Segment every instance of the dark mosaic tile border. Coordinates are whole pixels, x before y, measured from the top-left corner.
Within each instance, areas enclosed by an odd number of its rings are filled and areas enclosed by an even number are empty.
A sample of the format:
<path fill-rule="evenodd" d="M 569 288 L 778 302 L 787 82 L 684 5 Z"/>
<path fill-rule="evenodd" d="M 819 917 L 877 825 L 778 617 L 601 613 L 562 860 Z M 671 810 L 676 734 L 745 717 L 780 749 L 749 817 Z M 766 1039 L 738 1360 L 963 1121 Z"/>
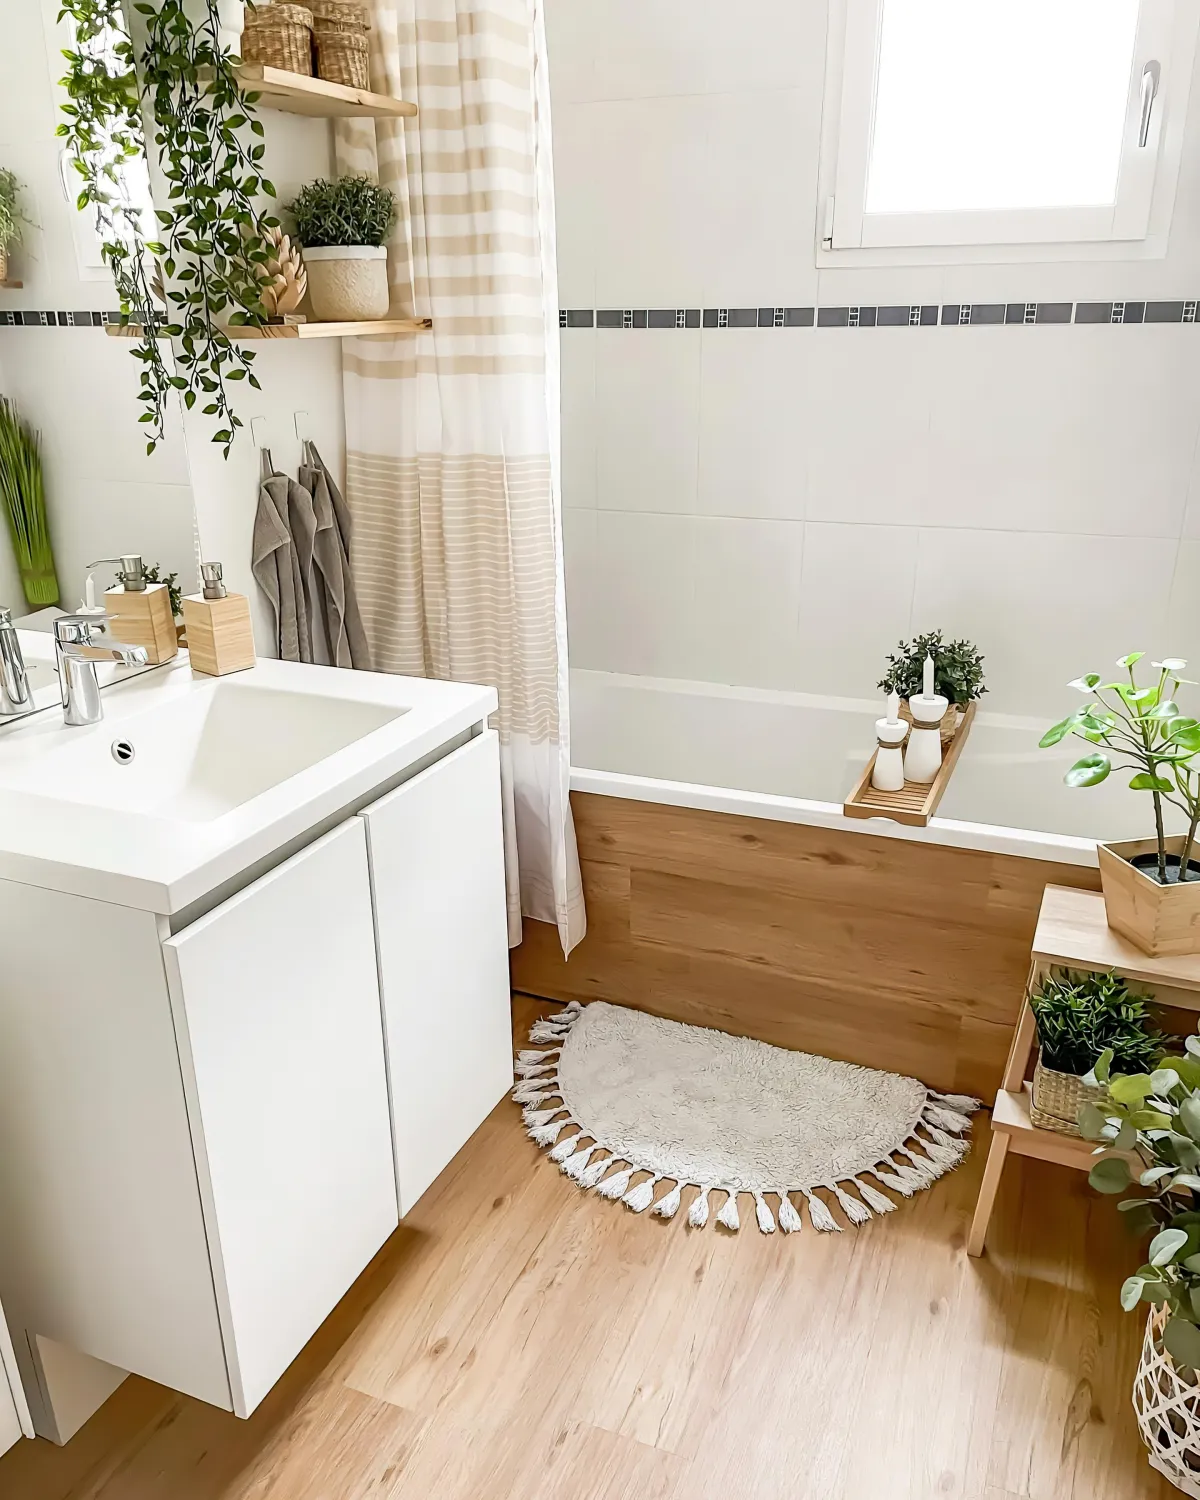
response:
<path fill-rule="evenodd" d="M 1054 302 L 870 306 L 649 309 L 562 309 L 559 313 L 559 328 L 654 329 L 822 327 L 1027 326 L 1050 324 L 1094 324 L 1196 323 L 1198 299 L 1168 301 Z"/>
<path fill-rule="evenodd" d="M 102 327 L 109 323 L 120 323 L 120 313 L 116 311 L 74 311 L 52 310 L 45 311 L 17 310 L 5 311 L 0 309 L 0 328 L 11 327 L 60 327 L 81 328 Z"/>

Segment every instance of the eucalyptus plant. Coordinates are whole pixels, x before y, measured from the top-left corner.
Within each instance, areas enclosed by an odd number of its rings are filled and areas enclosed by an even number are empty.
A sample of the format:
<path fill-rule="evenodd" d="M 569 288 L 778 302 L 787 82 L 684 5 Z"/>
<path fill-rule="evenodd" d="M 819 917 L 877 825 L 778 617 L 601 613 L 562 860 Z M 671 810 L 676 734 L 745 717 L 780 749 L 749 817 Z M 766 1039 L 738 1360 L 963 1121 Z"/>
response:
<path fill-rule="evenodd" d="M 1064 776 L 1067 784 L 1078 788 L 1098 785 L 1115 769 L 1133 773 L 1128 787 L 1152 793 L 1157 849 L 1156 872 L 1159 883 L 1168 883 L 1168 872 L 1164 807 L 1170 804 L 1183 812 L 1188 822 L 1177 875 L 1180 882 L 1200 877 L 1189 874 L 1189 862 L 1200 822 L 1200 768 L 1194 760 L 1200 750 L 1200 720 L 1182 713 L 1175 698 L 1181 685 L 1196 685 L 1179 675 L 1188 663 L 1176 657 L 1153 663 L 1158 680 L 1139 687 L 1134 670 L 1146 653 L 1134 652 L 1120 658 L 1116 664 L 1126 672 L 1128 681 L 1102 682 L 1101 675 L 1092 671 L 1068 684 L 1091 700 L 1047 731 L 1039 742 L 1042 748 L 1056 745 L 1070 735 L 1100 747 L 1077 761 Z"/>
<path fill-rule="evenodd" d="M 1101 1157 L 1089 1172 L 1091 1185 L 1103 1194 L 1124 1194 L 1135 1182 L 1148 1192 L 1124 1199 L 1117 1205 L 1137 1234 L 1151 1234 L 1144 1264 L 1122 1284 L 1121 1304 L 1128 1312 L 1143 1302 L 1168 1307 L 1170 1315 L 1163 1332 L 1166 1349 L 1178 1363 L 1200 1372 L 1200 1213 L 1195 1204 L 1200 1185 L 1200 1037 L 1189 1036 L 1181 1053 L 1164 1056 L 1152 1071 L 1112 1076 L 1110 1051 L 1102 1055 L 1089 1079 L 1107 1090 L 1098 1103 L 1084 1104 L 1078 1117 L 1082 1133 L 1103 1148 L 1128 1154 Z"/>
<path fill-rule="evenodd" d="M 258 95 L 242 93 L 233 65 L 218 43 L 218 0 L 201 0 L 193 22 L 183 0 L 144 0 L 132 7 L 144 20 L 144 44 L 135 51 L 119 0 L 62 0 L 62 15 L 73 19 L 77 41 L 67 56 L 65 120 L 58 129 L 84 182 L 77 205 L 96 209 L 104 258 L 114 277 L 124 323 L 141 328 L 133 353 L 142 362 L 139 421 L 149 427 L 148 453 L 162 440 L 170 394 L 179 391 L 188 410 L 200 401 L 217 426 L 212 438 L 228 452 L 240 420 L 233 409 L 229 383 L 244 380 L 257 388 L 252 352 L 237 346 L 224 329 L 266 322 L 261 299 L 262 274 L 271 253 L 262 233 L 279 221 L 256 212 L 257 195 L 274 196 L 274 187 L 261 171 L 263 126 L 252 114 Z M 158 239 L 148 237 L 141 206 L 130 199 L 123 172 L 130 160 L 145 154 L 144 118 L 153 123 L 153 141 L 167 188 L 167 207 L 156 209 Z M 175 340 L 172 367 L 159 340 L 165 336 Z M 161 285 L 167 313 L 161 317 L 155 297 L 155 284 Z"/>
<path fill-rule="evenodd" d="M 19 198 L 21 184 L 13 172 L 6 169 L 0 169 L 0 252 L 5 251 L 12 245 L 21 241 L 23 231 L 29 222 L 21 210 Z"/>
<path fill-rule="evenodd" d="M 974 644 L 966 640 L 945 641 L 943 631 L 937 630 L 916 636 L 912 641 L 900 641 L 896 651 L 887 656 L 887 670 L 877 686 L 887 691 L 894 691 L 907 698 L 920 694 L 923 686 L 924 662 L 927 656 L 933 657 L 935 691 L 957 707 L 964 707 L 987 691 L 984 685 L 983 657 Z"/>

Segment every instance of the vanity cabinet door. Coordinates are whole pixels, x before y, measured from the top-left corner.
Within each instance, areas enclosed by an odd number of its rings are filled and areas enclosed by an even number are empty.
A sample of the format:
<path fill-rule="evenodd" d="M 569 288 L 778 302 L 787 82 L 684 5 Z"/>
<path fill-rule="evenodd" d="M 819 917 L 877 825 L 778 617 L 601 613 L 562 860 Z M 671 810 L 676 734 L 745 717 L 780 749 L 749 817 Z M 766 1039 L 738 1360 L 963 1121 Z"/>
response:
<path fill-rule="evenodd" d="M 0 1309 L 0 1454 L 4 1453 L 23 1436 L 33 1436 L 33 1429 L 28 1406 L 22 1385 L 8 1328 Z"/>
<path fill-rule="evenodd" d="M 490 730 L 457 749 L 362 812 L 368 835 L 380 980 L 383 1000 L 400 1211 L 404 1216 L 512 1085 L 513 1067 L 498 739 Z"/>
<path fill-rule="evenodd" d="M 398 1223 L 365 836 L 362 822 L 354 817 L 163 944 L 235 1412 L 244 1417 L 254 1409 Z"/>

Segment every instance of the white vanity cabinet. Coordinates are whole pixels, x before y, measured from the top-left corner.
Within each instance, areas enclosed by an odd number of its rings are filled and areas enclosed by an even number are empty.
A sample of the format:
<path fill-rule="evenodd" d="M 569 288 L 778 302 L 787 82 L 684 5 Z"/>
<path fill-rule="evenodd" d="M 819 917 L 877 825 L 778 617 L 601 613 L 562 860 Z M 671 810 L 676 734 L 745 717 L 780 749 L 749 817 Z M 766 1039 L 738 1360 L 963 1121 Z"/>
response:
<path fill-rule="evenodd" d="M 512 1084 L 512 1063 L 497 737 L 482 728 L 434 754 L 408 779 L 356 800 L 327 831 L 292 840 L 277 862 L 188 922 L 83 895 L 0 879 L 0 1283 L 24 1364 L 47 1340 L 119 1371 L 132 1371 L 246 1417 L 255 1408 L 415 1201 Z M 26 1370 L 53 1412 L 44 1368 Z M 37 1428 L 56 1435 L 54 1416 Z"/>
<path fill-rule="evenodd" d="M 33 1436 L 31 1417 L 16 1361 L 9 1330 L 2 1310 L 0 1310 L 0 1454 L 6 1452 L 23 1436 Z"/>

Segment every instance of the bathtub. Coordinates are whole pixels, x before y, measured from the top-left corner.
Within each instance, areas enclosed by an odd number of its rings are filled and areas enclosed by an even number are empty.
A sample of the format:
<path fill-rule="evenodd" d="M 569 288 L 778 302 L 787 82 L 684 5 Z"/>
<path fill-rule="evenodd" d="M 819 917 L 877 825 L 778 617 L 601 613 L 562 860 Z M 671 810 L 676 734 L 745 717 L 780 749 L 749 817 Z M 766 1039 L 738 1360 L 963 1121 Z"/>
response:
<path fill-rule="evenodd" d="M 573 669 L 571 675 L 572 790 L 736 814 L 1093 867 L 1096 841 L 1145 836 L 1150 807 L 1146 797 L 1131 794 L 1120 776 L 1092 789 L 1065 787 L 1062 774 L 1085 749 L 1074 739 L 1050 750 L 1038 749 L 1038 739 L 1052 720 L 989 712 L 984 699 L 939 810 L 927 828 L 913 828 L 882 819 L 846 818 L 841 805 L 874 748 L 878 702 Z"/>

